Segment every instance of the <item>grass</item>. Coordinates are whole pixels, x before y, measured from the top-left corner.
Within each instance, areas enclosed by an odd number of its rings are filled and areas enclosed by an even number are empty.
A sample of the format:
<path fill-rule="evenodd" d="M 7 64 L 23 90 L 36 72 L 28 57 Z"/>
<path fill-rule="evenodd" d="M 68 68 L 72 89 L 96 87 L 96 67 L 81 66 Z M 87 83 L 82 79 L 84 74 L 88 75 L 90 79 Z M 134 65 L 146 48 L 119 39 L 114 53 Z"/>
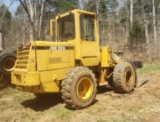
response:
<path fill-rule="evenodd" d="M 66 109 L 67 108 L 62 108 L 58 106 L 58 107 L 55 108 L 54 111 L 56 115 L 60 118 L 62 119 L 60 120 L 65 120 L 69 119 L 74 112 L 74 111 Z"/>
<path fill-rule="evenodd" d="M 154 62 L 150 64 L 146 64 L 143 68 L 139 69 L 137 69 L 137 73 L 140 75 L 142 75 L 155 72 L 160 70 L 160 62 Z"/>
<path fill-rule="evenodd" d="M 65 108 L 65 106 L 59 98 L 55 97 L 44 100 L 37 100 L 33 94 L 28 93 L 17 90 L 9 87 L 0 91 L 0 122 L 16 121 L 31 122 L 66 122 L 75 121 L 80 122 L 78 121 L 87 122 L 93 121 L 96 122 L 107 122 L 105 121 L 116 122 L 137 121 L 141 121 L 141 118 L 144 118 L 146 113 L 142 113 L 147 111 L 144 110 L 151 110 L 147 113 L 152 112 L 150 107 L 144 105 L 138 104 L 135 100 L 137 99 L 129 98 L 133 99 L 133 105 L 129 103 L 129 106 L 127 102 L 126 104 L 126 108 L 124 108 L 118 107 L 118 108 L 123 110 L 121 113 L 118 109 L 117 111 L 117 106 L 112 104 L 115 100 L 111 99 L 110 102 L 105 103 L 103 99 L 98 101 L 100 104 L 97 103 L 94 105 L 84 109 L 75 111 Z M 151 64 L 147 64 L 142 68 L 137 70 L 138 75 L 143 75 L 155 72 L 159 70 L 160 72 L 160 62 L 154 62 Z M 122 101 L 125 105 L 125 98 L 121 98 L 122 100 L 116 102 L 118 102 Z M 5 100 L 4 101 L 1 99 L 9 99 L 7 98 L 11 98 L 13 99 Z M 110 105 L 114 105 L 110 107 L 105 107 Z M 125 113 L 129 113 L 126 116 Z M 103 95 L 99 98 L 104 97 Z M 108 108 L 112 108 L 111 110 Z M 80 119 L 79 121 L 77 120 Z"/>
<path fill-rule="evenodd" d="M 106 120 L 101 119 L 96 122 L 106 122 Z"/>

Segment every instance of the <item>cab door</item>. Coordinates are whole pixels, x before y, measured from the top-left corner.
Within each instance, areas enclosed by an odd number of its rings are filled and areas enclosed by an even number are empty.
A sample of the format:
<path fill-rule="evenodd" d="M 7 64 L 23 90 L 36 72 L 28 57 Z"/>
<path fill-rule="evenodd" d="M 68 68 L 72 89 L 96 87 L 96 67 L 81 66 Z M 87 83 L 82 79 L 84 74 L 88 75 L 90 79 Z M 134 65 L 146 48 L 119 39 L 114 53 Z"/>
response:
<path fill-rule="evenodd" d="M 80 16 L 80 32 L 81 48 L 81 55 L 82 59 L 81 59 L 83 64 L 86 66 L 94 66 L 99 64 L 99 46 L 98 37 L 97 39 L 98 33 L 96 36 L 96 20 L 94 15 L 82 14 Z"/>

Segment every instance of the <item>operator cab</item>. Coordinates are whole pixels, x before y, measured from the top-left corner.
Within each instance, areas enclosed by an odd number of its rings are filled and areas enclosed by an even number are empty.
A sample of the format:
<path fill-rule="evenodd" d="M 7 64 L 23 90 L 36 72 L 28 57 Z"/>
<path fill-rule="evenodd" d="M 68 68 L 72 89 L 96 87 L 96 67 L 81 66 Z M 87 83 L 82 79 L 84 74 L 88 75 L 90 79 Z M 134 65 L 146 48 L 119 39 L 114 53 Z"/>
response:
<path fill-rule="evenodd" d="M 96 39 L 95 23 L 96 15 L 94 13 L 82 11 L 83 10 L 74 10 L 70 12 L 68 12 L 62 15 L 58 15 L 56 18 L 56 20 L 51 19 L 50 24 L 50 36 L 52 36 L 54 41 L 61 42 L 67 41 L 69 40 L 73 40 L 78 38 L 82 41 L 95 41 Z M 78 14 L 78 19 L 77 17 Z"/>
<path fill-rule="evenodd" d="M 74 45 L 75 53 L 75 59 L 77 60 L 81 60 L 82 64 L 88 66 L 98 65 L 99 63 L 100 58 L 99 41 L 98 29 L 97 25 L 96 14 L 94 13 L 76 9 L 75 10 L 56 16 L 56 18 L 55 20 L 51 19 L 50 24 L 50 36 L 52 36 L 53 40 L 57 42 L 66 42 L 71 43 Z"/>

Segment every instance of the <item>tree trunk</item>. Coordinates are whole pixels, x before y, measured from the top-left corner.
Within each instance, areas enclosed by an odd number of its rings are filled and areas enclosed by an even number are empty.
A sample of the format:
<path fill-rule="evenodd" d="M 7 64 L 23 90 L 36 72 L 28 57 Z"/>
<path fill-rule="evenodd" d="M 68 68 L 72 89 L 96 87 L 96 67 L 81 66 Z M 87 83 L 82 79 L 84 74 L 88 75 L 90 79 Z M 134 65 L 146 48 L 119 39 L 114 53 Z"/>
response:
<path fill-rule="evenodd" d="M 44 4 L 45 0 L 42 0 L 41 7 L 40 19 L 39 28 L 38 34 L 40 39 L 41 39 L 41 33 L 42 21 L 43 16 Z"/>
<path fill-rule="evenodd" d="M 149 39 L 148 26 L 148 21 L 146 20 L 146 16 L 144 8 L 144 0 L 141 0 L 141 4 L 142 12 L 142 20 L 145 30 L 145 35 L 146 43 L 149 43 Z"/>
<path fill-rule="evenodd" d="M 26 19 L 25 14 L 23 14 L 23 22 L 24 26 L 23 24 L 23 30 L 25 30 L 26 26 L 24 25 L 28 25 L 26 23 Z M 24 33 L 23 32 L 22 38 L 22 42 L 24 42 L 26 38 L 26 34 Z M 24 13 L 24 9 L 23 12 Z"/>
<path fill-rule="evenodd" d="M 29 0 L 29 9 L 30 17 L 31 21 L 30 19 L 31 23 L 30 21 L 31 26 L 30 33 L 30 40 L 33 40 L 34 38 L 34 31 L 32 27 L 34 23 L 34 8 L 33 10 L 34 6 L 33 7 L 34 2 L 33 4 L 34 0 Z"/>
<path fill-rule="evenodd" d="M 157 42 L 157 39 L 155 38 L 157 38 L 156 25 L 155 26 L 156 22 L 156 18 L 154 17 L 156 17 L 155 10 L 155 0 L 152 0 L 152 5 L 153 19 L 153 31 L 154 37 L 154 41 Z"/>
<path fill-rule="evenodd" d="M 129 43 L 128 42 L 129 36 L 129 26 L 130 22 L 128 21 L 127 22 L 126 20 L 125 27 L 125 44 Z M 126 5 L 130 2 L 128 1 L 126 1 L 125 8 L 127 15 L 127 17 L 128 17 L 129 17 L 130 12 L 128 10 L 128 6 Z M 127 18 L 127 20 L 129 19 Z"/>
<path fill-rule="evenodd" d="M 134 24 L 133 23 L 133 0 L 130 0 L 130 25 Z"/>
<path fill-rule="evenodd" d="M 145 33 L 146 43 L 149 43 L 150 42 L 149 39 L 148 26 L 148 22 L 149 21 L 145 20 Z"/>

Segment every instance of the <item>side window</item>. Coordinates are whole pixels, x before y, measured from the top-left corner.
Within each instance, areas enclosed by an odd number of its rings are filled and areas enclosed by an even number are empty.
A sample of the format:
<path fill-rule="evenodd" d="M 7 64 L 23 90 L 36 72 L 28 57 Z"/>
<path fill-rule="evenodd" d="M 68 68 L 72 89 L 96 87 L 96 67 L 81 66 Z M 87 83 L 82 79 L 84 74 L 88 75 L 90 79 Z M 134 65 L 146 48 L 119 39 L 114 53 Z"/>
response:
<path fill-rule="evenodd" d="M 75 31 L 74 20 L 74 16 L 75 15 L 72 14 L 68 15 L 64 17 L 58 19 L 58 26 L 59 32 L 58 33 L 60 42 L 61 41 L 65 41 L 70 40 L 75 38 Z"/>
<path fill-rule="evenodd" d="M 94 31 L 95 33 L 94 28 L 94 16 L 90 15 L 81 14 L 80 17 L 80 27 L 81 39 L 87 41 L 95 41 L 95 34 Z"/>
<path fill-rule="evenodd" d="M 50 22 L 50 36 L 51 36 L 53 41 L 56 41 L 56 24 L 54 19 L 51 19 Z"/>

